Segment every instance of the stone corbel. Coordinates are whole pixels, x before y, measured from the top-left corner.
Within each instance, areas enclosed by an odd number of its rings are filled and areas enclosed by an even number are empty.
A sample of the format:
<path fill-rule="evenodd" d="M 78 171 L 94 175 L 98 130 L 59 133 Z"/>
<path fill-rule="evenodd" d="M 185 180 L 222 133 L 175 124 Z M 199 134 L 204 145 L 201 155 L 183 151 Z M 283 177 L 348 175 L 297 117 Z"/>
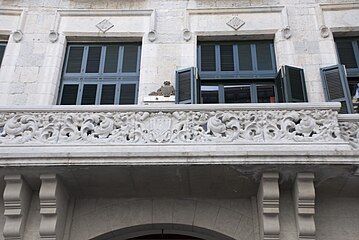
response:
<path fill-rule="evenodd" d="M 3 196 L 4 200 L 4 205 L 5 209 L 4 213 L 5 219 L 5 223 L 4 227 L 3 234 L 5 240 L 19 240 L 23 239 L 23 234 L 30 205 L 32 195 L 32 191 L 25 180 L 23 179 L 21 175 L 8 175 L 4 177 L 6 184 Z"/>
<path fill-rule="evenodd" d="M 316 231 L 314 219 L 315 209 L 315 190 L 313 181 L 314 181 L 314 173 L 298 173 L 294 184 L 293 193 L 294 203 L 295 205 L 296 221 L 298 236 L 298 240 L 315 240 L 315 235 Z"/>
<path fill-rule="evenodd" d="M 282 12 L 282 21 L 283 27 L 281 31 L 282 33 L 283 38 L 287 39 L 291 38 L 292 34 L 291 28 L 290 28 L 289 24 L 287 8 L 284 8 Z"/>
<path fill-rule="evenodd" d="M 53 240 L 62 240 L 63 238 L 66 220 L 67 211 L 68 203 L 68 196 L 67 192 L 65 188 L 59 179 L 56 174 L 45 174 L 40 176 L 41 182 L 41 186 L 39 194 L 40 202 L 40 212 L 41 216 L 40 231 L 40 239 Z"/>
<path fill-rule="evenodd" d="M 149 41 L 153 42 L 155 41 L 157 37 L 156 28 L 156 12 L 157 11 L 153 10 L 150 18 L 150 30 L 148 34 L 148 37 Z"/>
<path fill-rule="evenodd" d="M 279 240 L 280 229 L 279 216 L 279 183 L 278 185 L 279 173 L 263 173 L 260 184 L 257 196 L 259 218 L 261 237 L 262 240 Z"/>
<path fill-rule="evenodd" d="M 183 34 L 183 38 L 185 41 L 189 41 L 192 37 L 192 33 L 191 33 L 189 25 L 190 25 L 189 22 L 190 16 L 189 18 L 189 13 L 186 9 L 184 15 L 184 21 Z"/>
<path fill-rule="evenodd" d="M 23 36 L 23 32 L 24 26 L 26 21 L 27 11 L 23 10 L 21 14 L 19 20 L 17 28 L 12 34 L 13 40 L 16 42 L 20 42 L 22 40 Z"/>

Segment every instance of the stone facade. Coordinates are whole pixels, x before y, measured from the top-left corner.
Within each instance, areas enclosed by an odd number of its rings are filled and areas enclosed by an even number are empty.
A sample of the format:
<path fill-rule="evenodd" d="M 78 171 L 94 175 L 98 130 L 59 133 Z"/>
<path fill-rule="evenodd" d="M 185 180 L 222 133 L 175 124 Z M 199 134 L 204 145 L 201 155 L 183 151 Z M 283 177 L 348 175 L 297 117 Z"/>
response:
<path fill-rule="evenodd" d="M 359 2 L 355 0 L 170 0 L 123 0 L 119 1 L 49 0 L 40 1 L 16 0 L 0 0 L 0 43 L 7 43 L 0 70 L 0 193 L 0 229 L 3 229 L 0 239 L 115 240 L 162 233 L 187 235 L 208 240 L 273 240 L 277 239 L 294 240 L 354 240 L 358 239 L 359 210 L 359 114 L 338 114 L 340 103 L 326 103 L 320 68 L 339 64 L 334 37 L 359 37 Z M 166 80 L 176 87 L 176 70 L 197 66 L 197 43 L 205 41 L 269 40 L 274 42 L 276 68 L 287 65 L 303 68 L 309 103 L 291 103 L 215 105 L 174 105 L 175 97 L 153 95 Z M 73 43 L 132 42 L 141 42 L 141 58 L 137 106 L 57 106 L 67 45 Z"/>

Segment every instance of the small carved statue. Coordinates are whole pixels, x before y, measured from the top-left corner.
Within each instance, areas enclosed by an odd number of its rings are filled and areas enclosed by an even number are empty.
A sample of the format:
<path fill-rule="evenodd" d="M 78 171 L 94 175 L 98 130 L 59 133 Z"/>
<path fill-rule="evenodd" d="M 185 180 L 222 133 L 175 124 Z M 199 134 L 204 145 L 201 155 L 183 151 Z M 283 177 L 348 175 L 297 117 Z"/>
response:
<path fill-rule="evenodd" d="M 171 95 L 175 95 L 175 90 L 173 86 L 171 85 L 170 81 L 165 81 L 161 87 L 156 91 L 150 93 L 149 95 L 152 96 L 159 96 L 170 97 Z"/>

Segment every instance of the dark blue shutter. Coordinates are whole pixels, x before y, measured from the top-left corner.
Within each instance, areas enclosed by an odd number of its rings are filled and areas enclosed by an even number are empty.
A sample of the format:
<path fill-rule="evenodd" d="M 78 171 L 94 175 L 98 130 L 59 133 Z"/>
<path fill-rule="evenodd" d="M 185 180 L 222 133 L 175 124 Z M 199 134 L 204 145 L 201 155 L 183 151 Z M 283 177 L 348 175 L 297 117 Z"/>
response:
<path fill-rule="evenodd" d="M 350 94 L 349 87 L 344 67 L 341 65 L 335 65 L 330 67 L 320 68 L 321 72 L 326 100 L 332 102 L 339 102 L 343 105 L 338 113 L 353 113 L 353 106 Z"/>
<path fill-rule="evenodd" d="M 199 103 L 199 85 L 198 81 L 196 77 L 196 68 L 192 67 L 190 68 L 184 69 L 176 71 L 176 103 L 185 104 L 191 104 L 189 103 L 195 104 Z"/>
<path fill-rule="evenodd" d="M 307 102 L 307 95 L 305 82 L 303 69 L 290 66 L 285 66 L 283 67 L 284 71 L 283 75 L 284 79 L 284 85 L 286 100 L 286 102 Z"/>
<path fill-rule="evenodd" d="M 277 74 L 276 78 L 275 79 L 276 93 L 276 102 L 282 103 L 280 102 L 286 102 L 285 99 L 285 93 L 283 80 L 283 76 L 282 69 L 280 69 Z"/>
<path fill-rule="evenodd" d="M 307 95 L 304 76 L 303 69 L 298 68 L 289 66 L 283 66 L 279 71 L 275 79 L 275 83 L 277 92 L 277 102 L 307 102 Z"/>

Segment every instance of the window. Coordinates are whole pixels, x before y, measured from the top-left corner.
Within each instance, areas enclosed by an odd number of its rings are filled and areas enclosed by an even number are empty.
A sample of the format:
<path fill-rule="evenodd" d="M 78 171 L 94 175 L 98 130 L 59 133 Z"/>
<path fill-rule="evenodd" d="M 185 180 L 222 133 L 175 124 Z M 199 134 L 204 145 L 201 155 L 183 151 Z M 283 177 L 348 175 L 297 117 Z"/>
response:
<path fill-rule="evenodd" d="M 276 73 L 275 55 L 272 41 L 256 41 L 246 42 L 207 42 L 199 43 L 198 48 L 198 68 L 185 69 L 177 71 L 176 83 L 177 95 L 177 103 L 263 103 L 286 102 L 303 102 L 307 101 L 303 70 L 297 68 L 286 66 Z"/>
<path fill-rule="evenodd" d="M 1 67 L 3 57 L 5 52 L 6 44 L 7 43 L 1 43 L 0 41 L 0 65 Z"/>
<path fill-rule="evenodd" d="M 137 97 L 139 77 L 140 53 L 141 49 L 140 44 L 113 44 L 99 45 L 95 44 L 87 45 L 78 45 L 72 44 L 67 47 L 67 52 L 64 67 L 60 92 L 59 104 L 64 105 L 72 105 L 79 104 L 83 105 L 100 104 L 135 104 Z"/>
<path fill-rule="evenodd" d="M 336 43 L 338 56 L 340 65 L 331 66 L 327 67 L 321 69 L 323 83 L 327 101 L 336 101 L 341 102 L 342 106 L 339 113 L 359 113 L 359 47 L 358 49 L 359 42 L 359 38 L 338 38 L 340 39 L 335 39 Z"/>

